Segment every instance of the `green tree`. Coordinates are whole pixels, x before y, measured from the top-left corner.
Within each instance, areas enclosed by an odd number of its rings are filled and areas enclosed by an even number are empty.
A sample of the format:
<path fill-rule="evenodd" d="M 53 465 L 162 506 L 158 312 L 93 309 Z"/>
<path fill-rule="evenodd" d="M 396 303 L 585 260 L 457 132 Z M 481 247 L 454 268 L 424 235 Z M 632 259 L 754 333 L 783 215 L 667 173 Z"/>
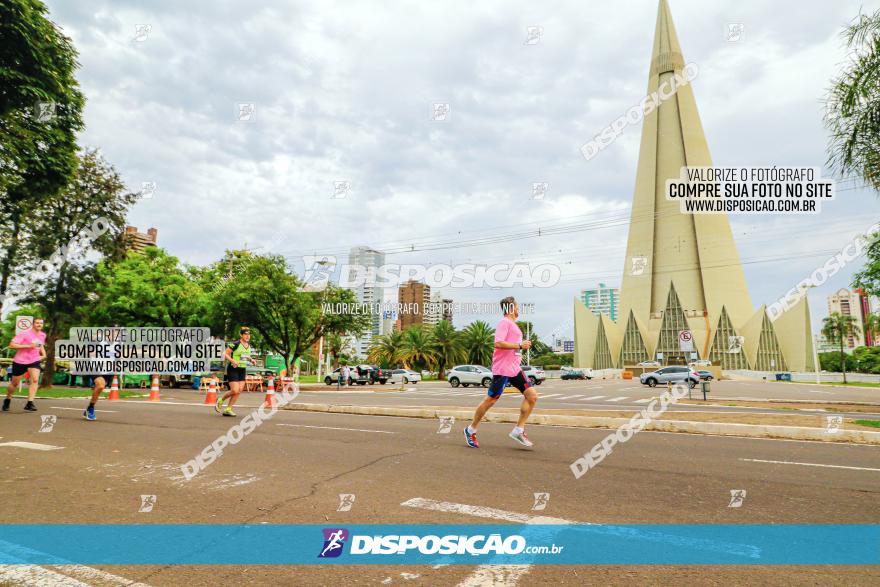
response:
<path fill-rule="evenodd" d="M 397 330 L 391 332 L 377 337 L 372 341 L 368 351 L 368 360 L 372 363 L 376 363 L 383 368 L 391 368 L 395 366 L 399 360 L 403 339 L 403 333 Z"/>
<path fill-rule="evenodd" d="M 86 151 L 80 156 L 79 165 L 72 181 L 62 192 L 43 200 L 31 218 L 37 238 L 32 244 L 36 259 L 29 265 L 22 267 L 24 276 L 37 276 L 34 281 L 26 284 L 30 291 L 22 298 L 25 303 L 38 303 L 46 309 L 47 358 L 42 384 L 50 387 L 54 373 L 54 341 L 65 335 L 70 327 L 80 325 L 88 320 L 88 313 L 96 292 L 97 272 L 91 254 L 96 253 L 105 257 L 119 257 L 124 246 L 123 234 L 126 212 L 135 200 L 135 195 L 127 192 L 116 171 L 94 151 Z"/>
<path fill-rule="evenodd" d="M 822 333 L 829 342 L 838 344 L 840 354 L 844 355 L 844 344 L 847 338 L 851 336 L 857 336 L 859 333 L 859 328 L 853 316 L 844 315 L 836 312 L 823 319 Z M 846 383 L 846 361 L 841 361 L 841 368 L 843 375 L 843 382 Z"/>
<path fill-rule="evenodd" d="M 404 330 L 401 345 L 399 356 L 405 367 L 416 370 L 423 369 L 433 369 L 437 363 L 437 358 L 435 352 L 435 340 L 431 329 L 422 325 L 415 325 Z"/>
<path fill-rule="evenodd" d="M 48 19 L 46 6 L 38 0 L 4 0 L 0 5 L 0 128 L 0 250 L 0 310 L 6 297 L 10 279 L 16 269 L 32 258 L 31 239 L 35 233 L 26 231 L 27 216 L 47 198 L 51 198 L 67 185 L 77 166 L 76 133 L 83 128 L 82 115 L 84 100 L 74 75 L 78 66 L 76 52 L 70 40 Z"/>
<path fill-rule="evenodd" d="M 462 332 L 462 343 L 468 363 L 486 366 L 490 366 L 494 348 L 494 331 L 486 322 L 478 320 L 467 326 Z"/>
<path fill-rule="evenodd" d="M 830 165 L 844 175 L 855 174 L 876 190 L 880 190 L 880 91 L 880 9 L 871 15 L 861 14 L 843 31 L 842 35 L 850 52 L 849 61 L 838 77 L 834 79 L 827 99 L 826 124 L 832 134 L 828 149 Z"/>
<path fill-rule="evenodd" d="M 105 259 L 98 264 L 97 270 L 100 282 L 94 303 L 90 304 L 91 323 L 97 326 L 136 326 L 141 327 L 206 326 L 204 318 L 208 312 L 208 295 L 192 274 L 182 267 L 178 259 L 158 247 L 149 246 L 141 252 L 130 251 L 122 261 L 115 262 Z"/>
<path fill-rule="evenodd" d="M 302 292 L 303 282 L 290 271 L 283 257 L 253 255 L 249 262 L 243 263 L 240 270 L 231 272 L 226 285 L 214 293 L 214 300 L 230 329 L 226 334 L 232 337 L 240 325 L 247 325 L 257 332 L 263 345 L 284 358 L 288 370 L 295 359 L 303 355 L 320 337 L 332 334 L 361 335 L 369 326 L 369 316 L 356 313 L 341 313 L 325 312 L 322 304 L 354 307 L 357 301 L 352 291 L 330 285 L 324 292 Z"/>
<path fill-rule="evenodd" d="M 349 364 L 353 362 L 352 350 L 349 340 L 340 333 L 334 332 L 325 337 L 325 352 L 333 357 L 333 365 L 337 367 L 342 364 Z"/>
<path fill-rule="evenodd" d="M 461 333 L 457 332 L 451 323 L 445 320 L 441 320 L 432 328 L 433 346 L 433 352 L 438 372 L 438 380 L 445 380 L 445 371 L 447 366 L 456 364 L 466 360 L 466 354 L 461 341 Z"/>

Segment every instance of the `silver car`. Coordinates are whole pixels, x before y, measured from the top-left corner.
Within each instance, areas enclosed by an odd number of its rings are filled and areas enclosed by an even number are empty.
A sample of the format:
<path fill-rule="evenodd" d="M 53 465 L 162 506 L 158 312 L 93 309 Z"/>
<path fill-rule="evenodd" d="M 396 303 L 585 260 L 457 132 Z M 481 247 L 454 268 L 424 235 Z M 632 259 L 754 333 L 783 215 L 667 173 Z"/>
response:
<path fill-rule="evenodd" d="M 485 367 L 478 365 L 460 365 L 454 367 L 448 371 L 446 375 L 448 381 L 452 387 L 462 386 L 467 387 L 471 385 L 487 387 L 491 384 L 492 376 L 491 370 Z"/>
<path fill-rule="evenodd" d="M 640 375 L 640 382 L 654 388 L 658 384 L 665 384 L 669 382 L 686 382 L 691 389 L 696 386 L 700 380 L 699 374 L 691 368 L 684 366 L 667 366 L 655 371 L 644 373 Z"/>
<path fill-rule="evenodd" d="M 389 380 L 390 383 L 395 384 L 402 383 L 406 384 L 411 383 L 418 383 L 422 378 L 421 374 L 411 370 L 403 369 L 393 369 L 391 373 Z"/>

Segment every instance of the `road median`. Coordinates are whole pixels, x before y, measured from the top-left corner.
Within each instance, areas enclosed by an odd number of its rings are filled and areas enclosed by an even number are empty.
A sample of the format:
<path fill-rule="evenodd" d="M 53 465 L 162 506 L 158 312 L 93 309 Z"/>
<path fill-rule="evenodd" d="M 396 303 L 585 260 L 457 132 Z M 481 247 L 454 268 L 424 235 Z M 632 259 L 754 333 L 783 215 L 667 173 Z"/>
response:
<path fill-rule="evenodd" d="M 868 427 L 856 424 L 850 419 L 845 419 L 834 432 L 830 433 L 821 416 L 761 414 L 714 414 L 673 412 L 648 422 L 644 429 L 649 431 L 686 433 L 744 437 L 841 442 L 880 445 L 880 433 Z M 372 406 L 318 403 L 296 403 L 285 406 L 285 410 L 345 414 L 436 419 L 451 416 L 460 420 L 469 420 L 473 415 L 473 408 L 429 406 Z M 537 425 L 590 428 L 616 428 L 629 422 L 634 413 L 612 412 L 591 412 L 587 410 L 544 410 L 531 416 L 529 423 Z M 500 423 L 515 423 L 520 412 L 515 409 L 497 409 L 488 413 L 484 421 Z"/>

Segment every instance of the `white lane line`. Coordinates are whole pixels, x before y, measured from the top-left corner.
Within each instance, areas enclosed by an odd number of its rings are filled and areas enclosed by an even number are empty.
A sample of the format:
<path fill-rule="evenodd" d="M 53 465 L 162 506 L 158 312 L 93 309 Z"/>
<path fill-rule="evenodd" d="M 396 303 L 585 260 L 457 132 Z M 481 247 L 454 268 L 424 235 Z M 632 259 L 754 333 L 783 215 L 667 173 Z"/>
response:
<path fill-rule="evenodd" d="M 50 409 L 66 410 L 79 411 L 84 411 L 79 408 L 75 408 L 55 406 L 49 406 Z M 95 412 L 110 413 L 116 413 L 116 410 L 102 410 L 96 409 Z"/>
<path fill-rule="evenodd" d="M 611 398 L 605 401 L 607 401 L 608 402 L 620 402 L 620 401 L 628 399 L 629 396 L 619 396 L 621 397 Z"/>
<path fill-rule="evenodd" d="M 574 395 L 562 397 L 558 398 L 558 400 L 566 400 L 578 398 L 582 398 L 583 396 L 583 394 L 576 394 L 578 395 Z"/>
<path fill-rule="evenodd" d="M 553 397 L 557 397 L 563 394 L 561 394 L 555 393 L 557 394 L 539 394 L 539 399 L 544 399 Z"/>
<path fill-rule="evenodd" d="M 632 403 L 640 404 L 643 404 L 648 403 L 653 400 L 651 399 L 653 398 L 649 398 L 645 399 L 636 400 Z"/>
<path fill-rule="evenodd" d="M 33 587 L 90 587 L 89 584 L 36 565 L 0 565 L 0 583 L 5 584 Z"/>
<path fill-rule="evenodd" d="M 605 397 L 607 397 L 603 395 L 599 395 L 597 396 L 593 396 L 585 398 L 584 399 L 583 401 L 595 400 L 600 399 Z"/>
<path fill-rule="evenodd" d="M 56 446 L 52 445 L 19 441 L 12 441 L 10 442 L 0 443 L 0 447 L 8 446 L 9 447 L 30 449 L 32 450 L 47 451 L 63 449 L 65 447 Z"/>
<path fill-rule="evenodd" d="M 98 584 L 107 584 L 116 586 L 135 587 L 148 587 L 148 585 L 138 582 L 134 582 L 130 579 L 120 576 L 98 569 L 82 565 L 47 565 L 50 567 L 59 570 L 68 575 L 87 582 L 91 585 Z"/>
<path fill-rule="evenodd" d="M 741 458 L 738 460 L 743 461 L 763 463 L 792 465 L 807 466 L 842 469 L 857 470 L 880 472 L 880 468 L 857 467 L 853 466 L 832 465 L 826 464 L 783 461 L 755 459 Z"/>
<path fill-rule="evenodd" d="M 361 429 L 337 427 L 306 425 L 282 423 L 277 423 L 278 426 L 292 427 L 309 428 L 321 429 L 336 430 L 349 431 L 366 432 L 375 433 L 396 434 L 396 432 L 379 430 Z"/>

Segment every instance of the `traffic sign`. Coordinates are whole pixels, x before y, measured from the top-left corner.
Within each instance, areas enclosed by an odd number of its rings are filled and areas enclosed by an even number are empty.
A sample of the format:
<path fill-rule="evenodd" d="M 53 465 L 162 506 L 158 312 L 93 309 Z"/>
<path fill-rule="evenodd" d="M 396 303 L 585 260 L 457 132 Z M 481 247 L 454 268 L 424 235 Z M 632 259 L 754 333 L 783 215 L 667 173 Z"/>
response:
<path fill-rule="evenodd" d="M 681 351 L 694 351 L 693 338 L 692 332 L 688 330 L 683 330 L 679 332 L 679 342 Z"/>
<path fill-rule="evenodd" d="M 20 333 L 31 328 L 32 327 L 34 318 L 31 316 L 19 315 L 21 316 L 16 317 L 16 334 Z"/>

